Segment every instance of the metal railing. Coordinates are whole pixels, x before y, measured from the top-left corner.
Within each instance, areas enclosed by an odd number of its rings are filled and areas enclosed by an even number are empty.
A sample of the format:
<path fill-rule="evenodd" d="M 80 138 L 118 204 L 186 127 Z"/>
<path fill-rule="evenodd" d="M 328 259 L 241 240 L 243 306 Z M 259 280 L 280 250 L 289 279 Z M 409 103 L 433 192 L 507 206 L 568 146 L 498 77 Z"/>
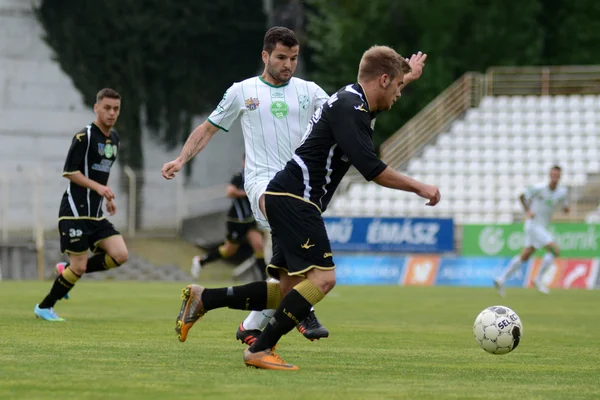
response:
<path fill-rule="evenodd" d="M 600 66 L 557 66 L 535 67 L 497 67 L 489 68 L 486 72 L 485 94 L 494 96 L 501 95 L 562 95 L 585 94 L 600 94 Z"/>
<path fill-rule="evenodd" d="M 391 137 L 382 144 L 380 149 L 381 157 L 386 163 L 395 169 L 402 169 L 410 159 L 421 152 L 425 146 L 433 141 L 450 126 L 453 121 L 462 115 L 470 108 L 478 105 L 483 95 L 483 79 L 480 73 L 466 73 L 438 96 L 427 106 L 401 128 Z"/>
<path fill-rule="evenodd" d="M 517 95 L 562 95 L 585 94 L 600 94 L 600 66 L 551 66 L 529 67 L 493 67 L 488 69 L 484 75 L 477 73 L 466 73 L 456 81 L 382 144 L 380 151 L 382 159 L 395 169 L 403 169 L 410 159 L 421 152 L 425 146 L 433 141 L 469 108 L 478 106 L 482 96 Z"/>

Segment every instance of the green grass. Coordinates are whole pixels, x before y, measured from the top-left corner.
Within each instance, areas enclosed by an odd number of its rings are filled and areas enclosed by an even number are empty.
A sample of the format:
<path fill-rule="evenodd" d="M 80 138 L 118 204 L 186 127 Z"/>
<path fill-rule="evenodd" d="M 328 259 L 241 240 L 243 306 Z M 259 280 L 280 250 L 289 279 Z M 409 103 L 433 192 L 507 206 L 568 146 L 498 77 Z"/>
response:
<path fill-rule="evenodd" d="M 91 282 L 82 281 L 72 293 L 72 300 L 60 302 L 56 310 L 69 322 L 50 323 L 34 319 L 32 309 L 49 287 L 49 282 L 0 282 L 0 399 L 304 399 L 554 399 L 600 399 L 600 321 L 598 317 L 599 291 L 555 291 L 548 297 L 531 290 L 509 290 L 507 299 L 499 299 L 492 289 L 387 287 L 337 287 L 317 308 L 318 317 L 332 331 L 329 339 L 311 343 L 295 331 L 283 338 L 278 352 L 286 361 L 298 364 L 298 372 L 275 372 L 245 368 L 242 362 L 242 345 L 234 339 L 235 330 L 246 312 L 229 310 L 213 310 L 192 329 L 186 343 L 179 343 L 173 331 L 175 318 L 180 306 L 179 294 L 182 284 L 151 283 Z M 490 355 L 480 350 L 472 336 L 472 323 L 481 309 L 494 304 L 503 304 L 516 310 L 524 323 L 524 335 L 521 345 L 512 353 L 502 356 Z"/>

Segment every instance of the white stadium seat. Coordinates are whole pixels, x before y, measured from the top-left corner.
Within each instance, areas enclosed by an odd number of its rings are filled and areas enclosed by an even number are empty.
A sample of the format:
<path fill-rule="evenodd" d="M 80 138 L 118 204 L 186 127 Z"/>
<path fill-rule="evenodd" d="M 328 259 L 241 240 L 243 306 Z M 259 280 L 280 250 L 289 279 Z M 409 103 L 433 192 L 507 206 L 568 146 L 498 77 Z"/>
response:
<path fill-rule="evenodd" d="M 477 108 L 468 109 L 464 119 L 453 122 L 444 133 L 440 134 L 435 144 L 425 147 L 421 154 L 409 161 L 406 174 L 416 179 L 439 185 L 444 200 L 439 207 L 424 207 L 423 202 L 408 193 L 382 188 L 373 183 L 352 183 L 347 193 L 335 198 L 328 213 L 339 216 L 450 216 L 458 223 L 477 222 L 495 222 L 508 223 L 523 212 L 517 197 L 526 186 L 546 181 L 550 165 L 559 164 L 564 167 L 563 185 L 580 187 L 586 184 L 588 174 L 600 173 L 600 96 L 593 95 L 553 96 L 485 96 Z"/>

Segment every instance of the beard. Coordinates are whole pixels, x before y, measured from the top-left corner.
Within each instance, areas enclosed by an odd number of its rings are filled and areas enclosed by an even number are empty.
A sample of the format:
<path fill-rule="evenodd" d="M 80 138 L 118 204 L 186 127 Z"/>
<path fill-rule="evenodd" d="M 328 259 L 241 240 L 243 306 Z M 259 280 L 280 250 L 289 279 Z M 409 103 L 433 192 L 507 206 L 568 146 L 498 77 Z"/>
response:
<path fill-rule="evenodd" d="M 282 77 L 281 71 L 277 71 L 269 66 L 268 66 L 267 70 L 270 76 L 274 79 L 279 82 L 285 83 L 289 81 L 293 75 L 291 70 L 287 70 L 288 73 L 289 71 L 289 76 L 287 77 Z"/>

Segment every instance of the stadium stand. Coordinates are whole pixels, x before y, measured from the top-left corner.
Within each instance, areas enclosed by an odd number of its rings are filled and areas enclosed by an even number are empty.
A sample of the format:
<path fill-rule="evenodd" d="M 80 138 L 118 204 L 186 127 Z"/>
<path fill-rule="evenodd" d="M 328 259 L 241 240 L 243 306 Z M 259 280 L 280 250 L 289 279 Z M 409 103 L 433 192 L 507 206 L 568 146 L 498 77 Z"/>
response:
<path fill-rule="evenodd" d="M 584 91 L 600 90 L 593 86 L 569 88 L 562 91 L 573 91 L 584 94 L 554 94 L 551 86 L 557 82 L 548 71 L 548 86 L 544 92 L 543 83 L 534 90 L 521 82 L 520 93 L 539 91 L 544 94 L 495 94 L 511 86 L 507 84 L 490 91 L 490 71 L 486 76 L 467 74 L 441 95 L 381 147 L 382 158 L 395 168 L 411 176 L 439 186 L 444 200 L 435 208 L 423 207 L 424 202 L 413 195 L 384 188 L 355 176 L 348 181 L 348 190 L 334 199 L 328 214 L 334 216 L 420 216 L 453 217 L 457 223 L 507 223 L 520 218 L 522 208 L 517 197 L 526 186 L 545 181 L 550 167 L 557 163 L 564 168 L 562 184 L 569 187 L 575 214 L 569 218 L 583 220 L 589 212 L 588 220 L 600 219 L 600 210 L 591 212 L 598 204 L 600 181 L 600 95 Z M 513 83 L 533 74 L 534 69 L 512 71 Z M 582 73 L 574 67 L 563 81 Z M 587 69 L 583 75 L 591 79 Z"/>

